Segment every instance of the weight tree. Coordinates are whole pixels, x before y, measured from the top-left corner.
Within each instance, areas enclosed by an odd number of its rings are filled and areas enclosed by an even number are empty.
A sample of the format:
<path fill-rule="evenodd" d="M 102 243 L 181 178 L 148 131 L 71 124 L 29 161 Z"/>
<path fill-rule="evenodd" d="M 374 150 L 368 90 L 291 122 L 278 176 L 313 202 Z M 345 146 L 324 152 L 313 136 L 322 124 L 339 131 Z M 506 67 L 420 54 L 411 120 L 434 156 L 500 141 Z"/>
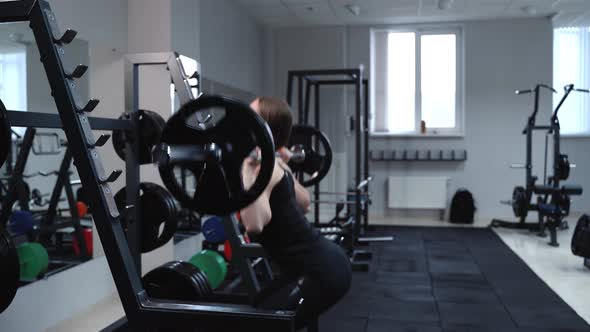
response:
<path fill-rule="evenodd" d="M 134 130 L 134 120 L 93 119 L 87 116 L 98 104 L 98 100 L 91 100 L 86 103 L 80 100 L 75 81 L 83 75 L 87 67 L 82 65 L 72 69 L 64 67 L 62 58 L 66 51 L 65 46 L 74 40 L 77 32 L 68 28 L 63 34 L 57 24 L 56 18 L 49 4 L 44 0 L 0 1 L 0 23 L 29 21 L 58 111 L 60 116 L 48 114 L 42 115 L 46 122 L 40 122 L 41 115 L 22 113 L 23 123 L 11 122 L 16 126 L 45 126 L 64 129 L 81 182 L 92 205 L 94 221 L 116 286 L 125 312 L 131 328 L 138 331 L 159 328 L 181 329 L 192 328 L 214 329 L 219 326 L 233 328 L 292 331 L 295 313 L 291 311 L 262 310 L 242 305 L 213 305 L 204 303 L 174 302 L 149 298 L 144 290 L 139 273 L 120 221 L 120 216 L 109 184 L 116 180 L 122 172 L 117 170 L 107 175 L 97 149 L 106 142 L 103 136 L 97 140 L 94 136 L 92 130 L 111 130 L 115 127 L 126 130 Z M 138 176 L 139 165 L 134 154 L 136 147 L 129 146 L 129 157 L 126 161 L 127 172 L 137 172 L 131 176 Z M 138 197 L 128 197 L 136 201 Z"/>

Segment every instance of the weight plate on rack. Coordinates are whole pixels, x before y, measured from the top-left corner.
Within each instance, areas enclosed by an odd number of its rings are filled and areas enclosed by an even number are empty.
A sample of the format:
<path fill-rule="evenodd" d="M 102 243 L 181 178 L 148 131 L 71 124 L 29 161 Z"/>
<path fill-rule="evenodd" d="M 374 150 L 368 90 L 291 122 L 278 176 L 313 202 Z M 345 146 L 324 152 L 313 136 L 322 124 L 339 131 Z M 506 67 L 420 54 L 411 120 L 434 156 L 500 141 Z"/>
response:
<path fill-rule="evenodd" d="M 561 180 L 567 180 L 569 176 L 570 172 L 570 165 L 569 161 L 568 156 L 564 154 L 560 154 L 559 158 L 556 165 L 555 174 L 556 177 Z"/>
<path fill-rule="evenodd" d="M 152 148 L 159 142 L 164 126 L 166 122 L 158 113 L 147 110 L 139 110 L 139 126 L 138 131 L 139 137 L 139 141 L 137 145 L 138 151 L 138 160 L 140 164 L 148 164 L 152 162 Z M 113 130 L 112 139 L 113 146 L 118 156 L 123 160 L 125 160 L 126 143 L 129 138 L 125 130 L 118 130 Z M 124 114 L 119 117 L 121 119 L 127 116 Z"/>
<path fill-rule="evenodd" d="M 140 191 L 140 198 L 141 242 L 141 249 L 143 253 L 149 252 L 162 246 L 168 242 L 174 236 L 177 226 L 178 207 L 172 195 L 164 188 L 154 183 L 146 182 L 142 182 L 139 187 Z M 126 206 L 126 191 L 123 187 L 114 197 L 117 206 L 120 211 L 124 211 Z M 125 218 L 123 218 L 123 226 L 126 230 Z M 164 224 L 163 230 L 160 232 L 161 225 Z"/>
<path fill-rule="evenodd" d="M 295 125 L 292 129 L 290 139 L 288 145 L 291 150 L 298 150 L 304 152 L 303 160 L 291 160 L 288 164 L 291 169 L 296 175 L 303 186 L 308 187 L 319 183 L 327 174 L 330 168 L 333 154 L 330 142 L 324 133 L 314 127 L 306 125 Z"/>
<path fill-rule="evenodd" d="M 516 217 L 521 217 L 523 218 L 527 216 L 528 212 L 528 207 L 529 203 L 526 192 L 525 188 L 521 186 L 516 186 L 513 191 L 512 200 L 512 206 L 514 213 Z"/>

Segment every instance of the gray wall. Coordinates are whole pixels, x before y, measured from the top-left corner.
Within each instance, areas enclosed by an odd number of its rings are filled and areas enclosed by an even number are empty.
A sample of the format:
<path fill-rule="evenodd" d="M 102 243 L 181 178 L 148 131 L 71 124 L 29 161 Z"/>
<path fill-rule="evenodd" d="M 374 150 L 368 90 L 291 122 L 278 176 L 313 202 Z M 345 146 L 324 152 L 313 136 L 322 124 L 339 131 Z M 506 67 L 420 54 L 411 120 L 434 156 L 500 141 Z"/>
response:
<path fill-rule="evenodd" d="M 100 103 L 93 116 L 108 117 L 118 116 L 124 108 L 122 54 L 127 53 L 127 1 L 113 0 L 94 1 L 90 0 L 49 0 L 62 29 L 71 28 L 79 31 L 76 44 L 86 44 L 86 52 L 72 52 L 73 48 L 65 48 L 68 55 L 75 55 L 76 60 L 89 65 L 89 70 L 82 82 L 87 82 L 82 95 L 100 99 Z M 66 271 L 39 282 L 33 283 L 20 289 L 12 306 L 0 316 L 1 330 L 40 331 L 85 309 L 89 306 L 111 295 L 115 289 L 105 259 L 97 259 Z M 29 80 L 29 107 L 31 111 L 48 112 L 56 112 L 53 100 L 49 99 L 49 88 L 39 61 L 39 56 L 31 52 L 27 64 L 31 73 L 36 72 Z M 110 170 L 115 168 L 119 161 L 108 143 L 100 152 L 106 169 Z M 43 160 L 36 162 L 32 159 L 29 165 L 33 167 L 51 168 L 59 166 L 59 157 L 54 157 L 52 161 Z M 47 180 L 48 186 L 53 186 L 54 177 Z M 80 289 L 86 289 L 84 296 L 80 296 Z M 60 299 L 58 304 L 54 299 Z"/>
<path fill-rule="evenodd" d="M 238 6 L 231 0 L 201 0 L 199 20 L 200 24 L 200 44 L 199 49 L 200 55 L 198 59 L 202 67 L 203 75 L 207 78 L 243 90 L 258 94 L 262 91 L 263 44 L 264 38 L 263 29 Z"/>
<path fill-rule="evenodd" d="M 372 172 L 375 179 L 371 190 L 375 193 L 371 213 L 376 216 L 388 216 L 399 214 L 386 208 L 386 180 L 388 175 L 442 175 L 451 177 L 451 192 L 460 187 L 465 187 L 472 191 L 477 201 L 478 218 L 511 217 L 511 208 L 499 204 L 500 200 L 510 199 L 513 186 L 524 183 L 524 172 L 517 170 L 509 170 L 509 164 L 524 161 L 524 136 L 519 135 L 532 106 L 529 97 L 514 96 L 513 90 L 529 87 L 538 82 L 552 83 L 552 23 L 546 19 L 522 19 L 462 23 L 464 33 L 465 75 L 465 137 L 458 138 L 372 138 L 370 144 L 372 149 L 466 149 L 468 154 L 467 162 L 434 162 L 430 163 L 371 162 Z M 283 28 L 273 32 L 275 70 L 270 75 L 275 81 L 273 93 L 285 96 L 286 72 L 291 69 L 308 69 L 354 67 L 364 63 L 367 75 L 370 63 L 370 27 L 354 27 Z M 332 119 L 328 127 L 322 127 L 330 137 L 338 152 L 346 150 L 350 137 L 341 138 L 344 131 L 340 125 L 353 106 L 349 99 L 332 98 L 328 95 L 321 109 Z M 566 139 L 563 148 L 580 165 L 590 161 L 590 157 L 583 157 L 581 147 L 585 144 L 585 140 Z M 536 165 L 542 165 L 543 137 L 535 138 Z M 575 201 L 572 210 L 583 210 L 586 199 Z M 542 114 L 549 114 L 550 99 L 544 98 Z M 335 181 L 351 181 L 352 167 L 346 165 L 348 175 Z M 572 177 L 572 181 L 590 182 L 581 178 L 579 168 Z M 349 150 L 347 156 L 355 158 Z"/>

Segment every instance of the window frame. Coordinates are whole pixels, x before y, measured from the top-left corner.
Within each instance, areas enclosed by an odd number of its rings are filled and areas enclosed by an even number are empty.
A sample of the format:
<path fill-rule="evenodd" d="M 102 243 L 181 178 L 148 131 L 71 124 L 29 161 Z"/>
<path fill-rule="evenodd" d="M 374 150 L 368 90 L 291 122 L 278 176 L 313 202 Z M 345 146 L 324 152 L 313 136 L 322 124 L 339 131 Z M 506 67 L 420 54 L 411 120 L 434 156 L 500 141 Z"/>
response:
<path fill-rule="evenodd" d="M 556 80 L 557 75 L 556 74 L 556 36 L 557 30 L 561 29 L 574 28 L 581 28 L 587 30 L 586 32 L 590 35 L 590 25 L 583 26 L 554 26 L 552 32 L 552 68 L 553 66 L 552 74 L 553 78 L 552 80 L 552 84 L 556 90 L 560 91 L 560 94 L 552 94 L 552 106 L 550 110 L 551 115 L 555 109 L 556 104 L 562 97 L 562 91 L 563 85 L 558 87 Z M 561 138 L 572 139 L 583 139 L 590 138 L 590 108 L 585 111 L 587 112 L 588 122 L 586 125 L 586 130 L 575 132 L 560 132 Z M 578 88 L 588 89 L 590 86 L 575 86 Z M 581 54 L 583 59 L 585 54 Z M 586 48 L 590 51 L 590 47 Z"/>
<path fill-rule="evenodd" d="M 22 107 L 15 108 L 10 106 L 5 100 L 3 101 L 4 105 L 8 110 L 25 112 L 28 111 L 28 84 L 27 80 L 28 68 L 28 48 L 23 44 L 8 42 L 0 42 L 0 53 L 10 53 L 6 51 L 13 50 L 24 56 L 22 63 L 9 63 L 9 65 L 17 65 L 21 76 L 23 79 L 21 83 L 24 85 L 24 88 L 19 90 L 23 94 L 18 97 L 22 97 Z M 12 126 L 13 133 L 11 136 L 13 141 L 17 139 L 15 132 L 22 136 L 26 128 L 24 127 L 16 127 Z M 5 70 L 4 66 L 6 63 L 4 60 L 0 60 L 0 67 Z M 0 96 L 4 87 L 0 79 Z M 4 79 L 4 74 L 3 72 L 1 78 Z"/>
<path fill-rule="evenodd" d="M 386 136 L 399 137 L 464 137 L 465 133 L 465 74 L 464 65 L 465 67 L 464 44 L 464 26 L 460 24 L 447 24 L 443 25 L 419 25 L 384 27 L 370 28 L 370 59 L 371 63 L 370 70 L 370 102 L 371 106 L 370 111 L 371 120 L 370 127 L 370 135 L 380 137 Z M 415 122 L 413 131 L 399 132 L 378 132 L 374 131 L 375 107 L 375 73 L 377 69 L 374 64 L 376 63 L 375 44 L 375 34 L 384 32 L 389 33 L 405 33 L 410 32 L 415 33 Z M 421 98 L 422 93 L 421 84 L 421 35 L 440 35 L 442 34 L 454 34 L 456 39 L 455 45 L 456 49 L 456 85 L 455 108 L 455 127 L 451 128 L 436 128 L 428 127 L 428 122 L 426 125 L 426 131 L 423 135 L 420 131 L 420 127 L 422 111 Z"/>

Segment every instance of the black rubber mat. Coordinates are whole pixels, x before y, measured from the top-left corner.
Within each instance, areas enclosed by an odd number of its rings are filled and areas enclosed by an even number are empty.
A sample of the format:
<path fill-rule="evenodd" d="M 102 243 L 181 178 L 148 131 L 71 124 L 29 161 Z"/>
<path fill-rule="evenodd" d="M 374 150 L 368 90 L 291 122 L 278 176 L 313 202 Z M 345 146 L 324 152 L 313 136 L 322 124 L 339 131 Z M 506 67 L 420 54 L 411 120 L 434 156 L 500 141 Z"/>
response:
<path fill-rule="evenodd" d="M 395 235 L 393 242 L 371 244 L 368 248 L 374 254 L 369 272 L 355 272 L 350 292 L 342 301 L 320 318 L 321 331 L 420 332 L 475 332 L 482 331 L 523 332 L 536 331 L 545 332 L 564 331 L 575 332 L 590 331 L 590 326 L 554 292 L 515 254 L 509 249 L 491 229 L 399 227 L 378 227 L 374 235 Z"/>

